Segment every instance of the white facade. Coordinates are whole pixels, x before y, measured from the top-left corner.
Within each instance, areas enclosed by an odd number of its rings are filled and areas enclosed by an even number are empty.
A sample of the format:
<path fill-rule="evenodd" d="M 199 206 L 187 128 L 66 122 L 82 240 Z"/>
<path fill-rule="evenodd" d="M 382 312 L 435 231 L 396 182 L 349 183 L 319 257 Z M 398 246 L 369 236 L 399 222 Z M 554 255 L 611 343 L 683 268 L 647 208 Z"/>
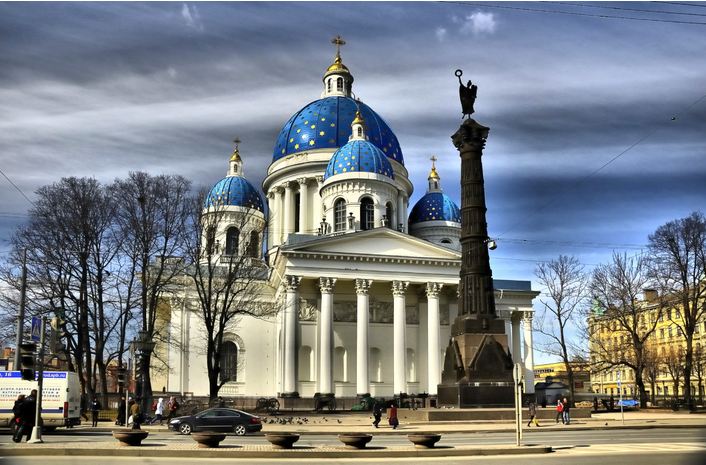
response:
<path fill-rule="evenodd" d="M 411 224 L 408 235 L 408 207 L 413 188 L 402 162 L 389 157 L 390 176 L 376 172 L 363 163 L 354 171 L 326 169 L 339 147 L 321 148 L 306 143 L 301 149 L 273 161 L 262 184 L 268 208 L 266 258 L 269 274 L 260 298 L 280 305 L 278 316 L 268 319 L 243 318 L 226 338 L 237 346 L 237 379 L 222 386 L 221 395 L 259 396 L 332 394 L 348 397 L 364 394 L 387 397 L 400 392 L 436 394 L 446 345 L 450 336 L 450 324 L 458 313 L 457 292 L 460 268 L 460 222 L 437 220 Z M 187 290 L 170 297 L 167 391 L 208 395 L 203 326 L 197 313 L 195 296 Z M 498 281 L 496 297 L 498 313 L 509 322 L 514 360 L 524 362 L 528 373 L 533 371 L 531 331 L 523 333 L 516 322 L 532 314 L 532 299 L 537 295 L 525 281 Z M 353 78 L 338 54 L 324 76 L 322 98 L 350 99 Z M 374 141 L 357 111 L 355 120 L 349 125 L 352 140 Z M 433 167 L 428 192 L 441 192 L 438 175 Z M 254 215 L 252 230 L 260 230 L 264 216 Z M 232 164 L 230 173 L 242 174 L 242 164 Z M 218 228 L 218 238 L 224 240 L 227 225 Z M 322 117 L 314 122 L 306 127 L 330 123 Z M 345 209 L 337 211 L 336 204 L 342 198 Z M 362 204 L 372 200 L 372 211 Z M 525 337 L 524 355 L 520 342 Z M 294 144 L 294 137 L 284 142 Z"/>

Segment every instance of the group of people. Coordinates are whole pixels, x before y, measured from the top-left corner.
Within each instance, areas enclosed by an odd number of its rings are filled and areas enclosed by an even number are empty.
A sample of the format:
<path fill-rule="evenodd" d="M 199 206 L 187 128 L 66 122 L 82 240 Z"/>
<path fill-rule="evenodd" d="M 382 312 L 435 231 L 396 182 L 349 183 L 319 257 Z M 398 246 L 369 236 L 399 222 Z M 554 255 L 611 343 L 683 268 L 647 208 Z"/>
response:
<path fill-rule="evenodd" d="M 140 429 L 140 424 L 154 424 L 158 422 L 162 426 L 165 418 L 165 412 L 167 415 L 167 420 L 171 420 L 175 416 L 180 405 L 176 398 L 172 396 L 169 400 L 165 403 L 163 398 L 159 398 L 153 402 L 151 409 L 154 415 L 151 419 L 146 418 L 141 409 L 140 404 L 140 399 L 135 400 L 130 398 L 126 406 L 126 399 L 122 395 L 118 408 L 116 424 L 120 426 L 127 425 L 132 425 L 132 429 Z M 125 416 L 128 409 L 130 414 L 126 424 Z"/>
<path fill-rule="evenodd" d="M 558 399 L 557 398 L 556 413 L 557 411 L 556 420 L 557 425 L 560 419 L 564 425 L 570 424 L 570 410 L 571 408 L 570 403 L 566 397 Z M 528 407 L 529 420 L 527 424 L 529 428 L 533 422 L 538 427 L 540 426 L 536 417 L 537 413 L 537 406 L 534 401 L 530 401 Z M 542 405 L 543 407 L 547 404 L 543 401 Z"/>
<path fill-rule="evenodd" d="M 396 404 L 394 401 L 388 404 L 387 412 L 388 424 L 395 430 L 399 425 L 398 413 L 398 409 Z M 373 414 L 374 420 L 372 424 L 377 429 L 381 420 L 385 404 L 379 401 L 376 401 L 373 406 Z"/>
<path fill-rule="evenodd" d="M 26 436 L 26 440 L 29 441 L 31 437 L 32 431 L 35 425 L 37 400 L 37 390 L 33 389 L 28 397 L 21 393 L 18 397 L 13 406 L 13 417 L 12 421 L 15 429 L 13 436 L 13 441 L 17 443 L 21 442 L 23 436 Z"/>

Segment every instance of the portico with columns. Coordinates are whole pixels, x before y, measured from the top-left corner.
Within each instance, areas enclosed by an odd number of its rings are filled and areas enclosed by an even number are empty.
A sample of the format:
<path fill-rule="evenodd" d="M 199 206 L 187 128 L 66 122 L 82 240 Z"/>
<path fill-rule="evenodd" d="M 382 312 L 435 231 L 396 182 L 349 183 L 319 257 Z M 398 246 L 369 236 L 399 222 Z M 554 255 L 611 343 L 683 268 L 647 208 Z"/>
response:
<path fill-rule="evenodd" d="M 316 393 L 323 395 L 333 394 L 338 397 L 387 396 L 403 393 L 435 395 L 440 379 L 444 349 L 450 336 L 450 325 L 458 311 L 456 292 L 460 265 L 460 253 L 387 228 L 322 237 L 314 236 L 281 248 L 274 264 L 273 284 L 285 293 L 280 349 L 283 359 L 278 391 L 283 396 L 313 397 Z M 496 291 L 499 311 L 517 321 L 531 311 L 531 302 L 536 293 L 523 281 L 497 281 L 506 288 Z M 512 344 L 521 344 L 523 334 L 520 325 L 514 324 L 511 335 Z M 532 359 L 530 340 L 525 357 L 513 347 L 513 357 L 524 362 Z M 396 246 L 396 255 L 388 253 L 393 242 Z"/>

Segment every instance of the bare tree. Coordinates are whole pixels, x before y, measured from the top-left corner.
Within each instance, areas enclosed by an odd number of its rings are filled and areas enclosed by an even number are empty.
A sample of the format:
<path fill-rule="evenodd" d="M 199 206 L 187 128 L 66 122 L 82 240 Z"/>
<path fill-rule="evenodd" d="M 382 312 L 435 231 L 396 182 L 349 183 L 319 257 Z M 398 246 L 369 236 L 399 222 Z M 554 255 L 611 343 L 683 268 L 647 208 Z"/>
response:
<path fill-rule="evenodd" d="M 685 366 L 685 352 L 682 346 L 674 346 L 669 348 L 664 354 L 664 367 L 671 378 L 673 383 L 674 402 L 678 402 L 679 397 L 678 392 L 680 382 L 684 374 Z M 686 388 L 684 390 L 686 393 Z"/>
<path fill-rule="evenodd" d="M 534 272 L 541 286 L 545 288 L 548 298 L 540 299 L 543 307 L 535 321 L 535 330 L 542 335 L 547 342 L 541 345 L 541 351 L 554 356 L 560 357 L 567 373 L 572 405 L 574 401 L 574 392 L 575 388 L 573 367 L 571 361 L 585 351 L 571 337 L 572 332 L 577 332 L 581 306 L 585 305 L 588 287 L 588 279 L 583 267 L 576 257 L 560 255 L 558 259 L 545 263 L 540 263 Z"/>
<path fill-rule="evenodd" d="M 703 383 L 706 372 L 706 348 L 700 343 L 696 343 L 693 358 L 693 364 L 694 374 L 696 374 L 698 383 L 697 388 L 699 400 L 699 404 L 703 405 L 704 385 Z"/>
<path fill-rule="evenodd" d="M 590 287 L 595 307 L 590 326 L 592 332 L 591 343 L 591 352 L 593 363 L 602 368 L 624 366 L 632 369 L 636 385 L 639 392 L 641 407 L 646 407 L 647 397 L 643 376 L 647 360 L 648 340 L 654 332 L 661 313 L 661 304 L 657 302 L 648 305 L 640 299 L 645 289 L 651 287 L 648 274 L 647 262 L 643 256 L 631 257 L 622 254 L 614 253 L 610 264 L 598 266 L 594 271 Z"/>
<path fill-rule="evenodd" d="M 650 338 L 646 345 L 644 355 L 644 377 L 650 385 L 650 400 L 652 405 L 655 405 L 655 391 L 661 369 L 664 363 L 663 357 L 659 352 L 654 341 L 654 338 Z"/>
<path fill-rule="evenodd" d="M 693 397 L 691 391 L 691 379 L 694 361 L 694 336 L 697 326 L 706 313 L 706 286 L 704 282 L 704 270 L 706 270 L 706 219 L 701 212 L 694 212 L 688 217 L 668 222 L 657 229 L 649 238 L 649 249 L 651 256 L 652 276 L 660 284 L 661 292 L 673 299 L 673 304 L 682 310 L 676 313 L 677 317 L 671 319 L 685 339 L 684 366 L 684 396 L 689 408 L 693 408 Z"/>
<path fill-rule="evenodd" d="M 262 241 L 265 224 L 264 215 L 256 208 L 234 207 L 225 205 L 217 199 L 201 194 L 192 202 L 192 231 L 189 237 L 189 263 L 188 272 L 197 297 L 198 313 L 205 325 L 206 349 L 206 363 L 209 380 L 209 395 L 211 399 L 217 397 L 220 389 L 230 378 L 238 367 L 224 367 L 227 362 L 224 350 L 225 337 L 228 332 L 234 332 L 243 317 L 265 318 L 274 315 L 277 307 L 263 298 L 267 284 L 267 269 L 262 258 Z"/>
<path fill-rule="evenodd" d="M 112 188 L 115 195 L 120 201 L 117 213 L 117 219 L 121 232 L 121 241 L 123 253 L 139 278 L 139 300 L 142 320 L 140 327 L 143 336 L 149 341 L 154 341 L 158 334 L 156 323 L 159 303 L 166 288 L 172 284 L 184 272 L 178 261 L 170 260 L 171 257 L 183 255 L 186 236 L 186 222 L 188 218 L 188 195 L 191 183 L 183 177 L 167 175 L 153 176 L 143 172 L 133 172 L 124 180 L 116 180 Z M 147 350 L 141 353 L 140 394 L 144 410 L 147 406 L 152 392 L 150 376 L 151 351 Z"/>

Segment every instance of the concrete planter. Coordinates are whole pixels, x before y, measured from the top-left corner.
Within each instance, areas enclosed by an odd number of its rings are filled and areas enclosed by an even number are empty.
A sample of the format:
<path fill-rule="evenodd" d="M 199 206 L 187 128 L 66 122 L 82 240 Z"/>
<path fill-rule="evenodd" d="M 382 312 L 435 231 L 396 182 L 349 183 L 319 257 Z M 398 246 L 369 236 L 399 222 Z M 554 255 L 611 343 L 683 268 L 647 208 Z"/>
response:
<path fill-rule="evenodd" d="M 198 448 L 217 448 L 221 442 L 225 439 L 226 435 L 224 433 L 208 432 L 196 432 L 191 434 L 192 439 L 194 439 L 198 444 Z"/>
<path fill-rule="evenodd" d="M 140 446 L 142 441 L 149 435 L 149 431 L 137 430 L 129 430 L 113 430 L 112 433 L 113 437 L 119 441 L 121 446 Z"/>
<path fill-rule="evenodd" d="M 291 449 L 294 443 L 298 441 L 301 435 L 290 433 L 283 432 L 281 433 L 266 433 L 265 436 L 267 440 L 271 443 L 273 448 L 278 449 Z"/>
<path fill-rule="evenodd" d="M 362 434 L 353 433 L 349 434 L 342 434 L 338 435 L 338 439 L 348 448 L 357 449 L 361 449 L 365 448 L 367 443 L 369 443 L 372 439 L 372 435 L 368 434 Z"/>
<path fill-rule="evenodd" d="M 409 434 L 408 438 L 415 446 L 415 448 L 422 449 L 434 448 L 436 442 L 438 442 L 441 438 L 441 434 L 423 433 L 417 433 L 415 434 Z"/>

